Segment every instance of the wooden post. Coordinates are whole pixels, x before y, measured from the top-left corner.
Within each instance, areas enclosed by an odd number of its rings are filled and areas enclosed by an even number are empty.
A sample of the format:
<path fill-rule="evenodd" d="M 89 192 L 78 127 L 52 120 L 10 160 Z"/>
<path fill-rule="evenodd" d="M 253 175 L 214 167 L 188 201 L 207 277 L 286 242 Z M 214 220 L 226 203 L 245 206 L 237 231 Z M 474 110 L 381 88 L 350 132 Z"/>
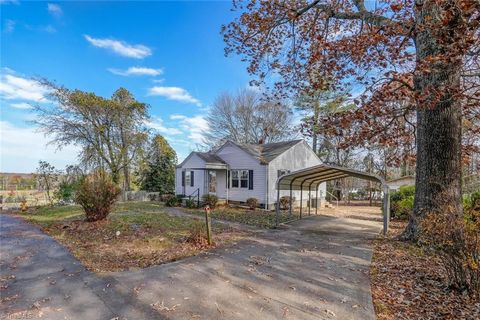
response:
<path fill-rule="evenodd" d="M 205 206 L 205 216 L 206 222 L 207 240 L 209 245 L 212 245 L 212 234 L 211 225 L 210 212 L 211 210 L 209 206 Z"/>

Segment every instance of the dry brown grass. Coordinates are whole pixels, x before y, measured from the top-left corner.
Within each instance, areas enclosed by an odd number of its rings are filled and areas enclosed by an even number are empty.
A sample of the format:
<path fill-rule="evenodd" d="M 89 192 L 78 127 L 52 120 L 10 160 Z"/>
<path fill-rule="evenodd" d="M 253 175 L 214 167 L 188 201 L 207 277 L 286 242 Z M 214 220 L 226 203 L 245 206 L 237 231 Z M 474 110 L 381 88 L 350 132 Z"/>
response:
<path fill-rule="evenodd" d="M 239 239 L 246 234 L 221 226 L 213 228 L 214 245 L 210 246 L 188 240 L 193 230 L 204 228 L 204 221 L 200 219 L 173 217 L 163 212 L 163 206 L 153 203 L 125 203 L 116 206 L 114 212 L 105 220 L 94 222 L 85 222 L 81 209 L 75 206 L 65 207 L 44 208 L 19 215 L 24 219 L 40 226 L 47 233 L 67 247 L 88 269 L 96 272 L 119 271 L 134 268 L 142 268 L 185 258 Z"/>

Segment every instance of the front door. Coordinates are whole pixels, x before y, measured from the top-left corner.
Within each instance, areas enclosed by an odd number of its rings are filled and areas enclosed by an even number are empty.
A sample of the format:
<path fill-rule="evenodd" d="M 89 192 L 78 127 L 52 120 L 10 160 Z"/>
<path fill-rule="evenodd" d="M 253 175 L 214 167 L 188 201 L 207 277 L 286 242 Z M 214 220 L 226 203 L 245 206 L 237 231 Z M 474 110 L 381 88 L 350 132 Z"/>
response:
<path fill-rule="evenodd" d="M 216 175 L 216 171 L 214 171 L 210 170 L 209 172 L 208 170 L 208 189 L 209 193 L 214 194 L 216 194 L 216 188 L 217 184 Z"/>

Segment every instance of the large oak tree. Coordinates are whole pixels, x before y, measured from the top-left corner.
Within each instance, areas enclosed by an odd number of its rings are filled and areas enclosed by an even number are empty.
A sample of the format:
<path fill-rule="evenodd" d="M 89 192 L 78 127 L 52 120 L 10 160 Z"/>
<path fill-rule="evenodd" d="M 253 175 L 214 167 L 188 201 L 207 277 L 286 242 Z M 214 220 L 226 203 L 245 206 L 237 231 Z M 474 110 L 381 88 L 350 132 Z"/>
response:
<path fill-rule="evenodd" d="M 471 59 L 478 66 L 479 43 L 478 36 L 480 0 L 390 0 L 371 2 L 356 0 L 307 1 L 303 0 L 234 1 L 234 8 L 241 13 L 236 20 L 222 28 L 227 45 L 226 52 L 240 54 L 249 64 L 248 71 L 257 77 L 257 82 L 264 82 L 277 94 L 284 95 L 325 89 L 327 83 L 330 90 L 344 91 L 361 86 L 365 91 L 356 98 L 357 112 L 348 113 L 346 117 L 334 118 L 329 125 L 347 128 L 352 124 L 352 115 L 364 125 L 357 125 L 361 137 L 367 139 L 371 132 L 386 145 L 395 143 L 395 131 L 388 130 L 397 124 L 394 119 L 405 119 L 401 123 L 405 128 L 413 114 L 416 136 L 416 189 L 414 213 L 404 234 L 405 238 L 415 239 L 419 232 L 417 219 L 426 212 L 442 211 L 451 205 L 456 213 L 461 214 L 462 152 L 462 116 L 473 115 L 478 121 L 478 104 L 480 97 L 478 89 L 478 70 L 464 69 Z M 384 118 L 390 116 L 391 122 L 377 122 L 377 115 Z"/>

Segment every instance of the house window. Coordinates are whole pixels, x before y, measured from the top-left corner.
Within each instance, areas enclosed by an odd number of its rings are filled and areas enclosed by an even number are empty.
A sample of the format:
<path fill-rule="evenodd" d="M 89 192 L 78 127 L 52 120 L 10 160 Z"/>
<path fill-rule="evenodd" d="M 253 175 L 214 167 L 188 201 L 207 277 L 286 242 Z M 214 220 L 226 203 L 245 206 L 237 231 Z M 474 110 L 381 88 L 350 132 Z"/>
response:
<path fill-rule="evenodd" d="M 192 172 L 189 171 L 185 172 L 185 186 L 191 186 L 191 173 Z"/>
<path fill-rule="evenodd" d="M 249 170 L 231 170 L 232 188 L 248 188 L 249 186 Z"/>

